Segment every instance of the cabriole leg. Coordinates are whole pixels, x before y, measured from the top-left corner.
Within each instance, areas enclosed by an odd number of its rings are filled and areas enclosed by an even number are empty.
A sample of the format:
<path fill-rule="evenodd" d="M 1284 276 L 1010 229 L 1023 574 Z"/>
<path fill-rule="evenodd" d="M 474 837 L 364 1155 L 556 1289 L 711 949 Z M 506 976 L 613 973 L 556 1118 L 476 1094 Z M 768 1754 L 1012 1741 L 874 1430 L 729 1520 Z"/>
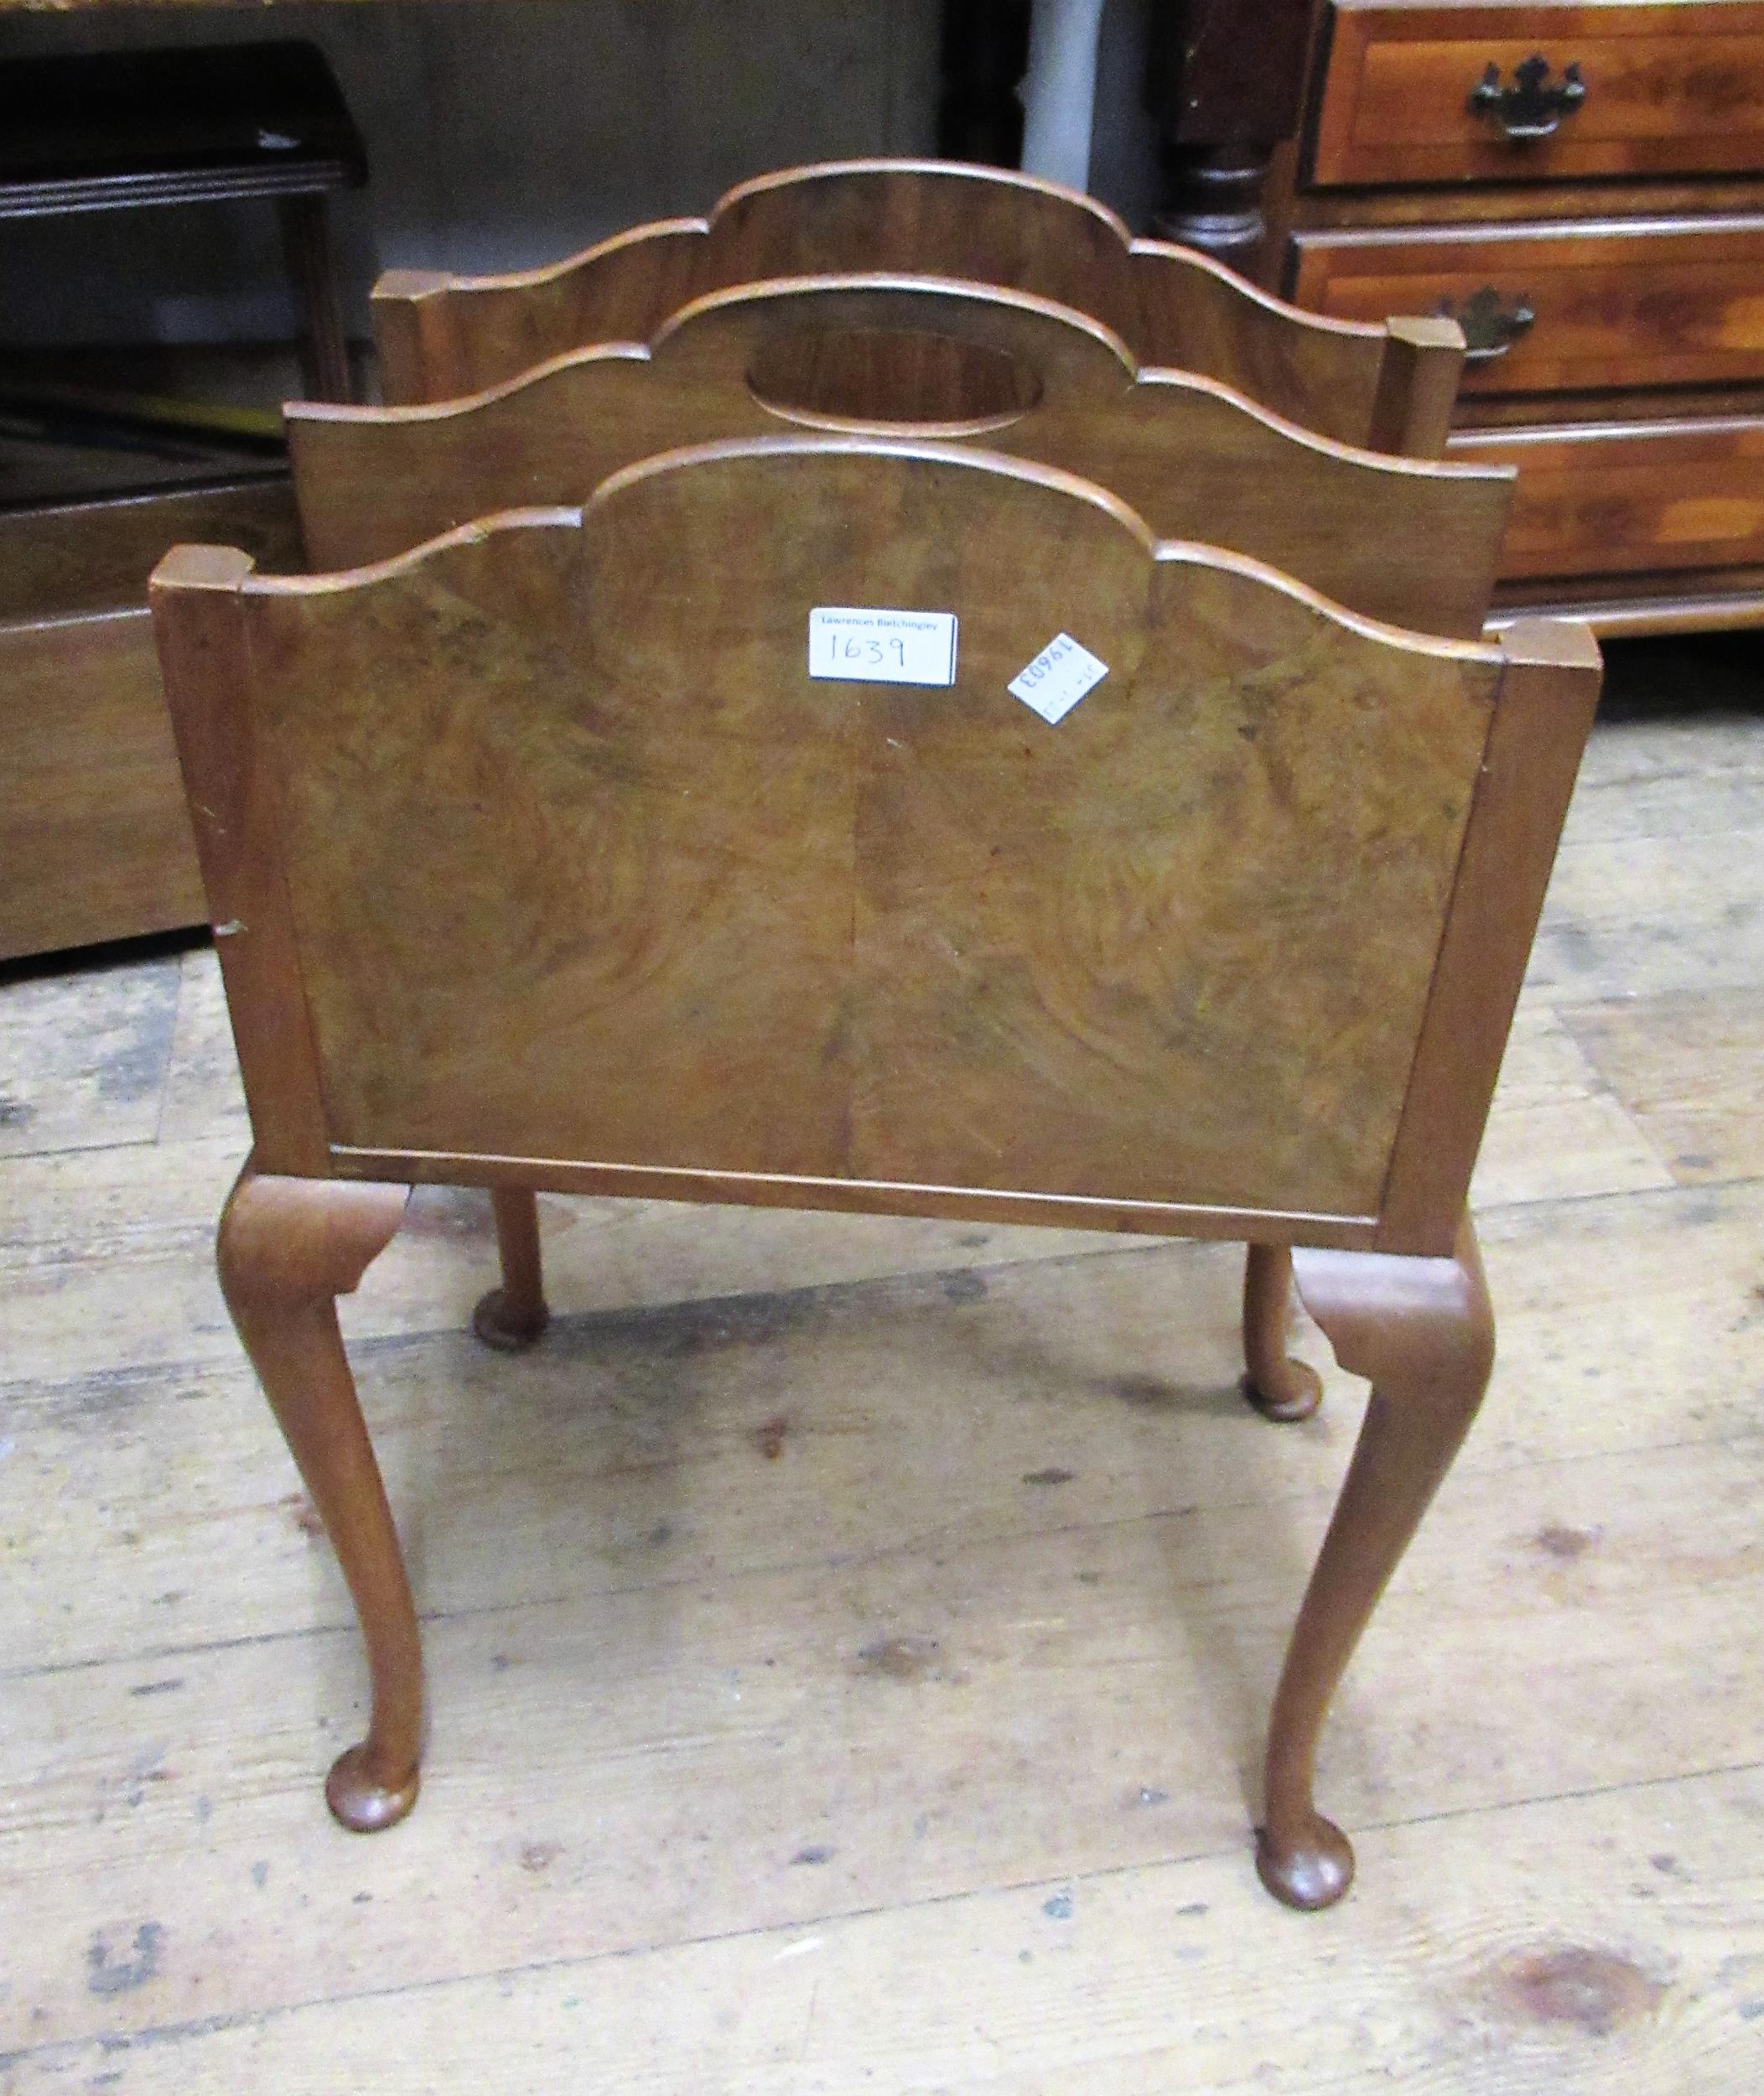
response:
<path fill-rule="evenodd" d="M 503 1285 L 484 1294 L 474 1312 L 474 1328 L 482 1342 L 504 1352 L 521 1351 L 534 1343 L 547 1328 L 550 1314 L 543 1294 L 542 1261 L 535 1192 L 527 1187 L 495 1188 L 492 1196 Z"/>
<path fill-rule="evenodd" d="M 1479 1253 L 1466 1217 L 1452 1258 L 1406 1258 L 1354 1252 L 1299 1251 L 1293 1261 L 1301 1300 L 1329 1338 L 1341 1367 L 1373 1383 L 1366 1420 L 1294 1632 L 1272 1715 L 1267 1759 L 1265 1824 L 1258 1832 L 1258 1869 L 1267 1887 L 1288 1905 L 1310 1909 L 1329 1905 L 1345 1892 L 1354 1872 L 1352 1850 L 1341 1830 L 1315 1811 L 1312 1792 L 1316 1741 L 1332 1695 L 1372 1611 L 1464 1438 L 1485 1392 L 1493 1359 L 1493 1326 Z"/>
<path fill-rule="evenodd" d="M 1249 1402 L 1270 1419 L 1283 1422 L 1302 1420 L 1315 1413 L 1321 1398 L 1321 1380 L 1310 1365 L 1289 1356 L 1288 1346 L 1293 1289 L 1292 1253 L 1285 1246 L 1250 1244 L 1247 1248 L 1243 1310 L 1244 1345 L 1247 1369 L 1243 1388 Z"/>
<path fill-rule="evenodd" d="M 221 1284 L 230 1311 L 335 1551 L 355 1606 L 369 1659 L 372 1705 L 366 1737 L 337 1759 L 325 1790 L 335 1817 L 356 1832 L 392 1825 L 409 1811 L 417 1796 L 423 1715 L 422 1661 L 417 1623 L 403 1559 L 338 1327 L 335 1297 L 351 1291 L 396 1231 L 411 1190 L 382 1184 L 258 1175 L 248 1161 L 220 1217 L 217 1251 Z"/>

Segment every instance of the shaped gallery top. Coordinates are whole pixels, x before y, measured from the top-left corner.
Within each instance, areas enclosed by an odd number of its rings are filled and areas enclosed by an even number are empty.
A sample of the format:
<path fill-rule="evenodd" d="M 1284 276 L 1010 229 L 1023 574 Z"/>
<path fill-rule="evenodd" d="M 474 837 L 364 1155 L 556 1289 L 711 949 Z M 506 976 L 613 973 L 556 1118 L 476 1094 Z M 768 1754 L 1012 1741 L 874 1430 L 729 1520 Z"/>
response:
<path fill-rule="evenodd" d="M 1318 434 L 1412 456 L 1440 455 L 1465 344 L 1456 324 L 1433 316 L 1370 326 L 1309 314 L 1257 288 L 1209 257 L 1166 242 L 1133 238 L 1123 221 L 1094 200 L 1037 178 L 953 162 L 863 159 L 787 169 L 737 185 L 706 218 L 676 218 L 627 230 L 543 268 L 479 278 L 405 269 L 387 272 L 376 290 L 374 309 L 386 398 L 400 403 L 456 397 L 504 381 L 568 350 L 617 340 L 650 340 L 672 315 L 708 292 L 773 278 L 862 271 L 932 277 L 1042 296 L 1097 319 L 1129 347 L 1137 361 L 1214 377 Z"/>
<path fill-rule="evenodd" d="M 1512 468 L 1425 462 L 1351 448 L 1301 429 L 1214 379 L 1140 363 L 1118 335 L 1087 314 L 1035 293 L 935 278 L 866 275 L 786 278 L 709 292 L 671 316 L 648 342 L 617 342 L 565 354 L 512 381 L 460 400 L 388 409 L 292 402 L 288 430 L 309 558 L 337 569 L 392 556 L 453 527 L 514 505 L 581 502 L 613 472 L 672 448 L 802 427 L 967 438 L 1089 479 L 1139 511 L 1160 536 L 1215 543 L 1267 562 L 1355 611 L 1420 630 L 1473 636 L 1484 623 L 1511 496 Z"/>

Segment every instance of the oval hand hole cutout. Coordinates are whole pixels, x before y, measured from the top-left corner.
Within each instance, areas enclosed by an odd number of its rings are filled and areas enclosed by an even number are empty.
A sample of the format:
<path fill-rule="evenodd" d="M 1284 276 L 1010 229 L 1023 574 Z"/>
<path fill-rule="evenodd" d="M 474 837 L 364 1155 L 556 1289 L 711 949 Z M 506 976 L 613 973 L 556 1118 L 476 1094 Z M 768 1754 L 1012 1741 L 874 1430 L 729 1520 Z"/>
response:
<path fill-rule="evenodd" d="M 927 331 L 885 329 L 809 329 L 779 334 L 761 345 L 747 374 L 750 390 L 760 406 L 786 419 L 831 429 L 905 431 L 929 434 L 969 434 L 1007 426 L 1035 405 L 1041 391 L 1037 374 L 1008 351 Z"/>

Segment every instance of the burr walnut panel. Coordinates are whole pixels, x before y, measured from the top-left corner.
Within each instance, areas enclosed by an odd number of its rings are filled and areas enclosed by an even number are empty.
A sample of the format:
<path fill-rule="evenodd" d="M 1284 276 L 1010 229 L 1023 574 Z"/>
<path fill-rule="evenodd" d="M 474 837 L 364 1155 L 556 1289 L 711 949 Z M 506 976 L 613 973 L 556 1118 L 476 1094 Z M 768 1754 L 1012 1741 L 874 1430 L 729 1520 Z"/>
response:
<path fill-rule="evenodd" d="M 244 588 L 257 705 L 281 797 L 291 901 L 333 1141 L 366 1151 L 464 1153 L 1369 1217 L 1383 1188 L 1501 672 L 1496 651 L 1359 630 L 1318 601 L 1230 555 L 1152 543 L 1130 512 L 1060 476 L 930 447 L 890 451 L 785 443 L 682 454 L 622 475 L 573 516 L 477 528 L 355 581 L 252 580 Z M 808 612 L 839 604 L 953 612 L 960 621 L 959 667 L 951 688 L 831 682 L 807 674 Z M 1061 630 L 1108 664 L 1107 677 L 1056 728 L 1012 697 L 1007 684 Z"/>
<path fill-rule="evenodd" d="M 780 363 L 800 374 L 825 370 L 807 338 L 833 343 L 844 379 L 865 366 L 853 347 L 896 338 L 889 366 L 950 387 L 931 402 L 940 425 L 973 408 L 960 345 L 1007 359 L 1012 370 L 982 404 L 988 445 L 1082 475 L 1131 503 L 1160 535 L 1222 544 L 1270 563 L 1353 610 L 1403 625 L 1467 636 L 1480 633 L 1512 486 L 1507 469 L 1448 466 L 1347 449 L 1268 415 L 1211 380 L 1136 366 L 1124 344 L 1097 323 L 1023 293 L 939 283 L 806 279 L 709 293 L 670 321 L 651 345 L 622 345 L 560 359 L 519 381 L 464 401 L 383 411 L 303 402 L 288 408 L 289 438 L 306 544 L 315 564 L 334 569 L 389 557 L 470 519 L 513 506 L 582 501 L 608 474 L 675 445 L 769 433 L 826 417 L 769 411 L 753 390 Z"/>

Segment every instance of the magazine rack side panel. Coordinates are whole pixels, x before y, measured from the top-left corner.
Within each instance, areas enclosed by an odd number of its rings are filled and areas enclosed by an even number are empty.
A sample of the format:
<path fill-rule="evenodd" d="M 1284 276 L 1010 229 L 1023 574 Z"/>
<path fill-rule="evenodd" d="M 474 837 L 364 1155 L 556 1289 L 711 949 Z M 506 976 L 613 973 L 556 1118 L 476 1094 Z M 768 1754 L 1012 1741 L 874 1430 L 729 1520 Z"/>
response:
<path fill-rule="evenodd" d="M 1211 381 L 1135 369 L 1120 341 L 1092 322 L 1025 295 L 938 285 L 803 279 L 710 294 L 672 320 L 647 352 L 633 344 L 573 357 L 466 402 L 391 411 L 295 403 L 287 418 L 303 527 L 314 563 L 334 568 L 390 557 L 470 518 L 514 505 L 582 501 L 608 474 L 672 447 L 807 426 L 859 428 L 879 436 L 940 429 L 1095 480 L 1139 511 L 1161 537 L 1203 539 L 1268 562 L 1352 610 L 1419 630 L 1473 637 L 1481 631 L 1511 495 L 1511 472 L 1405 460 L 1326 443 L 1262 412 Z M 792 393 L 767 392 L 765 373 L 833 371 L 846 377 L 841 413 L 791 412 Z M 963 348 L 988 369 L 1016 375 L 993 393 L 999 412 L 970 419 L 961 361 Z M 888 376 L 907 371 L 941 381 L 904 402 L 887 392 Z"/>
<path fill-rule="evenodd" d="M 475 529 L 362 578 L 247 584 L 256 743 L 277 776 L 286 882 L 334 1144 L 352 1150 L 606 1164 L 1368 1218 L 1378 1211 L 1500 678 L 1497 651 L 1376 635 L 1229 555 L 1154 546 L 1138 520 L 1095 490 L 1000 459 L 809 441 L 686 454 L 636 469 L 597 495 L 582 525 Z M 828 605 L 952 614 L 960 635 L 953 686 L 848 682 L 808 674 L 810 614 Z M 1108 669 L 1057 726 L 1034 713 L 1008 686 L 1061 632 Z"/>

